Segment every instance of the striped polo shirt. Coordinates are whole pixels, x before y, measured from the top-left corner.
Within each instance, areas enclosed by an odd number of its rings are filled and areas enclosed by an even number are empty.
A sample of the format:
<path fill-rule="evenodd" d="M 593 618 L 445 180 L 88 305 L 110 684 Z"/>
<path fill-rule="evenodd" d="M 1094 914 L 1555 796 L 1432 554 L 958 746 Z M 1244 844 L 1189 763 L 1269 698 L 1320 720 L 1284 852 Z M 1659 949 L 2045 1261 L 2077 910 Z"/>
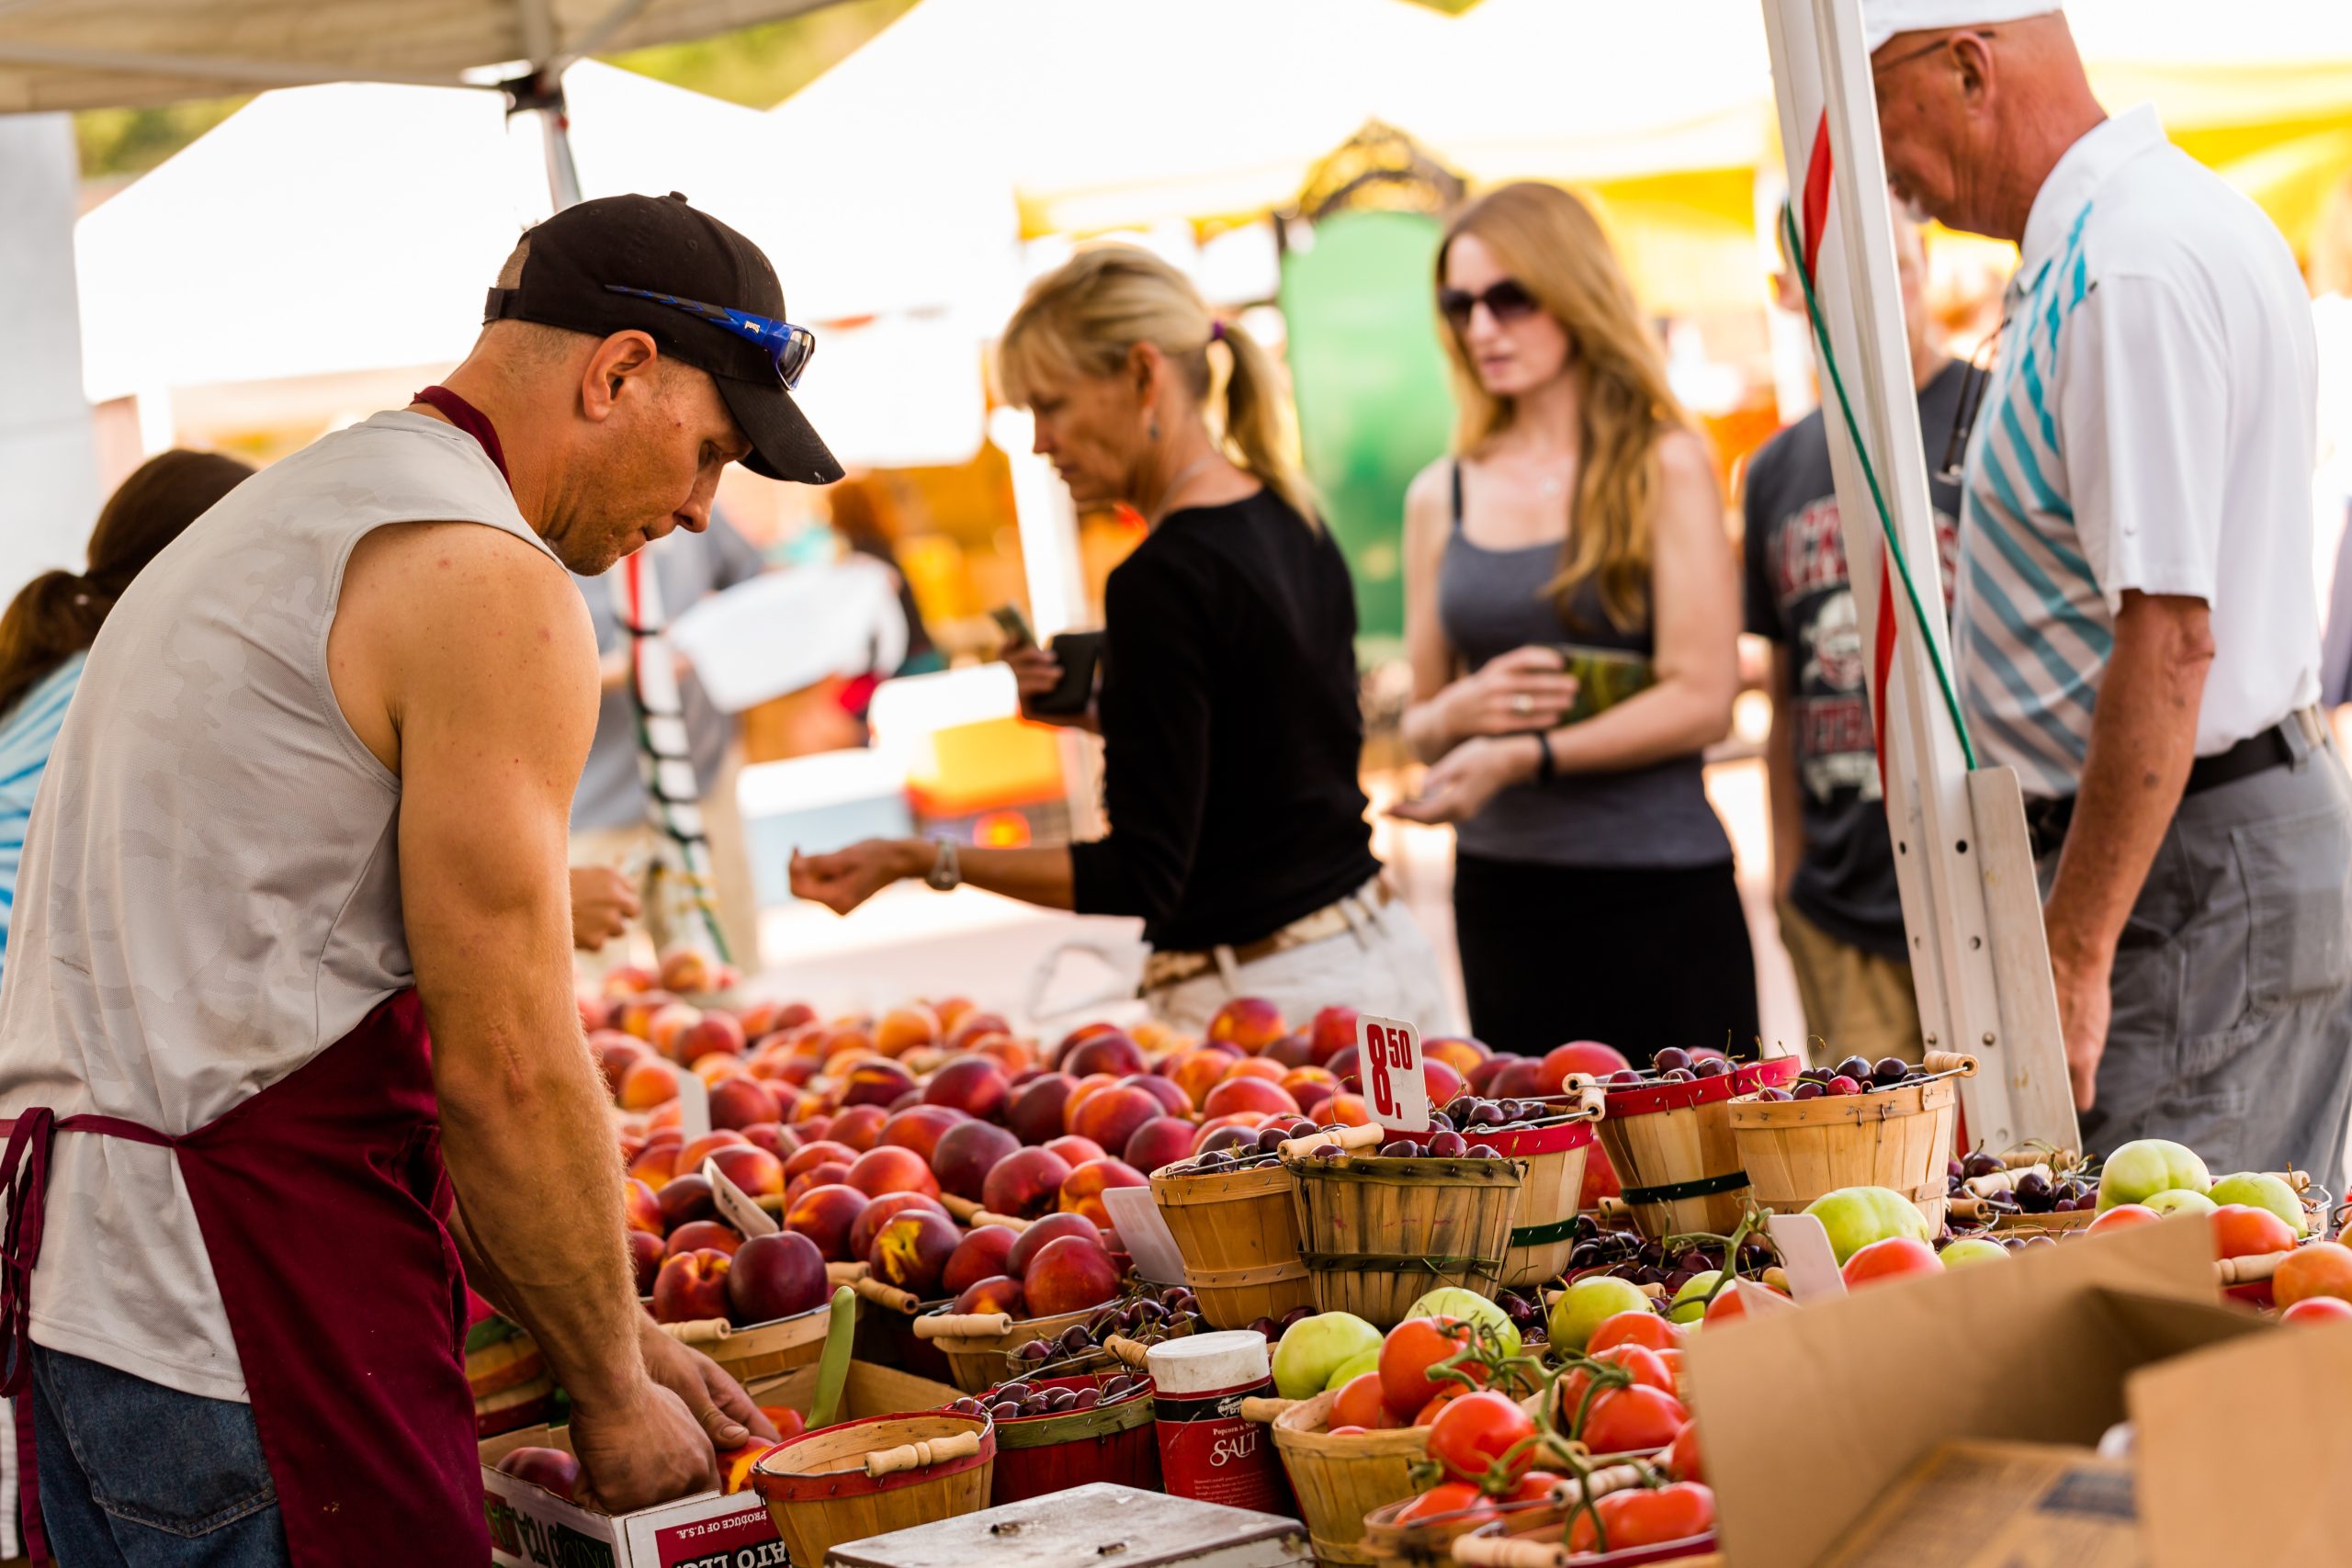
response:
<path fill-rule="evenodd" d="M 27 691 L 12 710 L 0 719 L 0 951 L 4 951 L 13 908 L 18 868 L 36 794 L 86 660 L 86 652 L 76 651 Z"/>
<path fill-rule="evenodd" d="M 2209 604 L 2216 649 L 2198 723 L 2197 753 L 2214 754 L 2317 699 L 2318 623 L 2309 586 L 2316 354 L 2307 296 L 2289 246 L 2262 211 L 2168 142 L 2151 107 L 2104 121 L 2067 151 L 2037 193 L 2006 298 L 1996 368 L 1969 444 L 1953 615 L 1962 703 L 1981 761 L 2014 766 L 2029 796 L 2071 796 L 2081 778 L 2100 680 L 2114 645 L 2115 617 L 2126 591 L 2199 598 Z"/>

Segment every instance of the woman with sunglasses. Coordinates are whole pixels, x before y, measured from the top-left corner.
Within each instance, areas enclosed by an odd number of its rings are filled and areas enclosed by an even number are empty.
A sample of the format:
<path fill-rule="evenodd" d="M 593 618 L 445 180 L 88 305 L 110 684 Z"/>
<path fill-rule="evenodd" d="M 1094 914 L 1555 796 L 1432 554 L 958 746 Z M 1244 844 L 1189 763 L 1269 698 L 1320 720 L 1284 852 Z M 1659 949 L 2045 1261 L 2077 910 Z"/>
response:
<path fill-rule="evenodd" d="M 1449 225 L 1438 254 L 1439 306 L 1460 404 L 1455 454 L 1424 469 L 1407 496 L 1407 629 L 1416 696 L 1404 720 L 1408 745 L 1430 767 L 1419 796 L 1394 813 L 1412 820 L 1457 824 L 1456 933 L 1475 1033 L 1496 1049 L 1536 1055 L 1572 1039 L 1600 1039 L 1643 1063 L 1662 1046 L 1750 1045 L 1758 1032 L 1753 960 L 1727 838 L 1703 791 L 1701 750 L 1727 732 L 1736 684 L 1737 583 L 1709 451 L 1669 390 L 1663 359 L 1608 241 L 1586 207 L 1561 188 L 1523 182 L 1500 187 L 1464 209 Z"/>
<path fill-rule="evenodd" d="M 1228 998 L 1262 997 L 1301 1025 L 1320 1007 L 1343 1002 L 1439 1033 L 1453 1022 L 1433 950 L 1380 879 L 1358 778 L 1363 741 L 1352 587 L 1340 551 L 1317 519 L 1282 426 L 1282 392 L 1271 357 L 1242 328 L 1216 319 L 1188 280 L 1165 261 L 1131 246 L 1090 248 L 1034 285 L 1006 330 L 998 356 L 1006 398 L 1034 414 L 1035 452 L 1049 458 L 1080 507 L 1132 506 L 1151 531 L 1107 581 L 1102 670 L 1091 717 L 1102 739 L 1107 838 L 1060 847 L 960 849 L 950 841 L 873 840 L 792 863 L 793 891 L 845 913 L 891 881 L 919 877 L 944 890 L 963 882 L 1053 908 L 1142 917 L 1149 955 L 1143 995 L 1166 1022 L 1197 1032 Z M 1024 648 L 1012 657 L 1026 704 L 1061 678 L 1052 656 Z"/>

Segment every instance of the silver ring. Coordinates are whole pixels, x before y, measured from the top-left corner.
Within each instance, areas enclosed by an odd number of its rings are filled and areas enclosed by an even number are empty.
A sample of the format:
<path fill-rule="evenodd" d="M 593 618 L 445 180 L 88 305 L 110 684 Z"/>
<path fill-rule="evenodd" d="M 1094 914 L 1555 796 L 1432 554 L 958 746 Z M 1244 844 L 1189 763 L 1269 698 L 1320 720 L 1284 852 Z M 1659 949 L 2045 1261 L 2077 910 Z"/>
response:
<path fill-rule="evenodd" d="M 1533 704 L 1530 695 L 1524 693 L 1515 694 L 1512 699 L 1512 709 L 1515 715 L 1522 717 L 1531 715 L 1533 709 Z"/>

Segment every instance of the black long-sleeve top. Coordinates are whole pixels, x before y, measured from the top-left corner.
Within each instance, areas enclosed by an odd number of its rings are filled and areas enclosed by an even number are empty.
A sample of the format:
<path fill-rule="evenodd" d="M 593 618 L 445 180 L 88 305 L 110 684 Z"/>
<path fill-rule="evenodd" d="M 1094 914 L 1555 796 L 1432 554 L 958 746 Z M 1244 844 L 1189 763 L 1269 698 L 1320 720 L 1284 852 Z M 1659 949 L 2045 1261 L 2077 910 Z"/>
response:
<path fill-rule="evenodd" d="M 1269 490 L 1235 502 L 1171 513 L 1109 578 L 1099 721 L 1105 746 L 1104 795 L 1111 836 L 1073 846 L 1075 908 L 1081 913 L 1140 915 L 1155 949 L 1191 950 L 1253 942 L 1360 887 L 1378 873 L 1358 777 L 1363 741 L 1352 586 L 1339 547 Z"/>

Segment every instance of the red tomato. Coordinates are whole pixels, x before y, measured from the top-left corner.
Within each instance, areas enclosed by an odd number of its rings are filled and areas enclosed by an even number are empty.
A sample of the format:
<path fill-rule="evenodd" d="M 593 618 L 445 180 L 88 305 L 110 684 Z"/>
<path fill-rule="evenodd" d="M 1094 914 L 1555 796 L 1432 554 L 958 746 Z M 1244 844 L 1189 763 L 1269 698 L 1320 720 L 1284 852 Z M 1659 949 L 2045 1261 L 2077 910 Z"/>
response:
<path fill-rule="evenodd" d="M 1403 1425 L 1384 1401 L 1382 1381 L 1377 1372 L 1364 1372 L 1353 1378 L 1338 1392 L 1330 1414 L 1331 1427 L 1354 1427 L 1371 1429 L 1391 1428 Z"/>
<path fill-rule="evenodd" d="M 1638 1384 L 1602 1392 L 1594 1400 L 1577 1436 L 1596 1456 L 1659 1450 L 1669 1444 L 1690 1419 L 1687 1410 L 1674 1395 L 1653 1387 Z"/>
<path fill-rule="evenodd" d="M 1472 1342 L 1472 1326 L 1453 1318 L 1421 1317 L 1405 1320 L 1388 1332 L 1379 1351 L 1378 1376 L 1389 1409 L 1402 1419 L 1422 1409 L 1440 1388 L 1462 1386 L 1450 1378 L 1430 1379 L 1429 1370 L 1463 1350 Z"/>
<path fill-rule="evenodd" d="M 1498 1512 L 1494 1505 L 1476 1485 L 1448 1481 L 1412 1499 L 1396 1516 L 1396 1522 L 1402 1524 L 1419 1523 L 1442 1517 L 1467 1515 L 1472 1521 L 1494 1517 Z"/>
<path fill-rule="evenodd" d="M 1535 1432 L 1532 1419 L 1508 1397 L 1491 1391 L 1479 1391 L 1449 1402 L 1430 1423 L 1427 1448 L 1451 1478 L 1475 1482 L 1486 1477 L 1497 1459 Z M 1524 1453 L 1514 1462 L 1513 1480 L 1532 1462 L 1532 1453 Z"/>
<path fill-rule="evenodd" d="M 1715 1520 L 1713 1491 L 1702 1484 L 1678 1482 L 1655 1490 L 1631 1489 L 1609 1494 L 1597 1500 L 1592 1510 L 1577 1513 L 1568 1537 L 1571 1551 L 1595 1550 L 1600 1540 L 1592 1516 L 1597 1512 L 1610 1551 L 1684 1540 L 1711 1529 Z"/>
<path fill-rule="evenodd" d="M 1683 1386 L 1684 1352 L 1678 1348 L 1657 1352 L 1659 1360 L 1665 1367 L 1671 1380 L 1669 1391 L 1679 1398 L 1689 1404 Z"/>
<path fill-rule="evenodd" d="M 1683 1328 L 1654 1312 L 1645 1310 L 1629 1310 L 1605 1318 L 1594 1328 L 1586 1347 L 1586 1354 L 1594 1355 L 1619 1344 L 1631 1343 L 1657 1350 L 1679 1348 L 1684 1340 Z"/>
<path fill-rule="evenodd" d="M 1563 1477 L 1555 1472 L 1532 1469 L 1521 1476 L 1510 1491 L 1496 1500 L 1501 1504 L 1517 1504 L 1541 1502 L 1547 1499 L 1553 1488 L 1561 1483 Z"/>
<path fill-rule="evenodd" d="M 2284 1309 L 2280 1315 L 2280 1322 L 2306 1324 L 2352 1321 L 2352 1304 L 2335 1297 L 2314 1296 L 2297 1301 Z"/>
<path fill-rule="evenodd" d="M 2098 1234 L 2140 1224 L 2155 1223 L 2162 1217 L 2156 1212 L 2143 1205 L 2134 1203 L 2118 1205 L 2100 1213 L 2086 1229 L 2086 1234 Z"/>
<path fill-rule="evenodd" d="M 1412 1424 L 1418 1427 L 1428 1427 L 1444 1408 L 1471 1391 L 1457 1384 L 1433 1395 L 1416 1415 Z"/>
<path fill-rule="evenodd" d="M 1660 1461 L 1676 1481 L 1703 1483 L 1705 1478 L 1699 1441 L 1699 1426 L 1693 1421 L 1686 1425 L 1668 1446 Z"/>
<path fill-rule="evenodd" d="M 1913 1274 L 1942 1272 L 1943 1265 L 1931 1246 L 1912 1236 L 1893 1236 L 1868 1245 L 1851 1254 L 1840 1272 L 1849 1292 L 1866 1282 Z"/>
<path fill-rule="evenodd" d="M 1675 1374 L 1664 1359 L 1669 1354 L 1679 1359 L 1680 1350 L 1659 1351 L 1631 1344 L 1620 1344 L 1589 1358 L 1596 1361 L 1623 1368 L 1631 1374 L 1635 1383 L 1670 1393 L 1675 1393 Z M 1579 1367 L 1565 1373 L 1557 1382 L 1555 1408 L 1563 1421 L 1572 1423 L 1592 1382 L 1590 1375 Z"/>
<path fill-rule="evenodd" d="M 2278 1216 L 2267 1210 L 2239 1203 L 2218 1206 L 2210 1217 L 2214 1235 L 2217 1259 L 2258 1256 L 2290 1251 L 2297 1246 L 2297 1232 Z"/>

